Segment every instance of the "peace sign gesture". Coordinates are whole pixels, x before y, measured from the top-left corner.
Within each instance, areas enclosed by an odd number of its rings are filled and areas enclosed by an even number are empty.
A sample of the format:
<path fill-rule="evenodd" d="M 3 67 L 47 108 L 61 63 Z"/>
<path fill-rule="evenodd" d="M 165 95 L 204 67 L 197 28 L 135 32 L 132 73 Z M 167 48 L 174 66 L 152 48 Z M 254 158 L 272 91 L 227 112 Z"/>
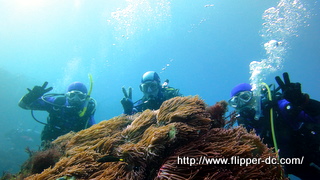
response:
<path fill-rule="evenodd" d="M 122 88 L 123 93 L 126 99 L 127 98 L 132 100 L 132 89 L 130 86 L 128 89 L 128 94 L 125 88 L 123 86 Z"/>
<path fill-rule="evenodd" d="M 130 86 L 127 93 L 126 89 L 123 87 L 122 86 L 122 91 L 124 95 L 124 97 L 121 101 L 122 107 L 123 105 L 124 113 L 127 114 L 132 114 L 133 107 L 132 96 L 132 89 Z"/>
<path fill-rule="evenodd" d="M 276 76 L 275 79 L 277 82 L 282 91 L 283 97 L 285 99 L 292 103 L 292 104 L 296 105 L 300 106 L 299 105 L 303 104 L 306 99 L 305 95 L 301 93 L 301 84 L 299 83 L 291 83 L 290 80 L 289 76 L 287 72 L 286 71 L 283 75 L 284 83 L 279 76 Z"/>

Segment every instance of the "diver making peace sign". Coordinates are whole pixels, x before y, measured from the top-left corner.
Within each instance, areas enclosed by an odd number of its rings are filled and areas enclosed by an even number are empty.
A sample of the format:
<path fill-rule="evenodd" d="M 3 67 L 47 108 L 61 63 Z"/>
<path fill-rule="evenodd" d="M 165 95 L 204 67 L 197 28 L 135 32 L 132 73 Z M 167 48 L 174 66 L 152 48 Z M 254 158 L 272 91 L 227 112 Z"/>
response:
<path fill-rule="evenodd" d="M 302 92 L 300 83 L 292 83 L 287 72 L 283 73 L 283 80 L 278 76 L 274 78 L 280 87 L 271 91 L 269 86 L 263 83 L 261 87 L 261 91 L 260 95 L 254 94 L 251 85 L 246 83 L 239 84 L 232 89 L 231 94 L 231 98 L 228 104 L 233 107 L 238 114 L 237 118 L 237 122 L 249 130 L 255 130 L 256 134 L 262 138 L 264 143 L 270 147 L 274 147 L 280 158 L 303 158 L 303 164 L 284 164 L 286 174 L 293 174 L 303 179 L 320 179 L 320 102 L 309 98 L 309 95 Z M 261 112 L 257 119 L 257 112 Z M 276 92 L 281 89 L 282 93 Z"/>

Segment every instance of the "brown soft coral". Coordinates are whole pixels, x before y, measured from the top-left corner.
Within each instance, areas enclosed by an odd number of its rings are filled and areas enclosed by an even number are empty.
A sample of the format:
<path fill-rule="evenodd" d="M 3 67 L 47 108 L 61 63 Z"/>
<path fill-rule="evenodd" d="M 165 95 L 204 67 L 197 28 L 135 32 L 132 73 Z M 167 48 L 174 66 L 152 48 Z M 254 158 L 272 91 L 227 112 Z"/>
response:
<path fill-rule="evenodd" d="M 197 127 L 201 133 L 203 133 L 207 131 L 210 127 L 211 120 L 205 110 L 206 109 L 206 105 L 203 100 L 202 100 L 197 96 L 191 97 L 193 96 L 188 96 L 190 97 L 176 97 L 164 102 L 161 106 L 158 113 L 157 118 L 157 123 L 161 125 L 176 122 L 182 122 L 194 127 Z"/>
<path fill-rule="evenodd" d="M 209 129 L 214 125 L 221 127 L 223 125 L 224 115 L 226 108 L 225 104 L 222 102 L 213 107 L 208 111 L 204 102 L 197 96 L 193 97 L 176 97 L 164 102 L 158 111 L 154 111 L 148 110 L 133 116 L 119 116 L 100 123 L 80 132 L 68 134 L 59 138 L 53 142 L 54 145 L 61 148 L 63 155 L 55 165 L 45 170 L 39 174 L 34 174 L 26 179 L 43 179 L 54 180 L 60 177 L 67 176 L 73 176 L 77 179 L 93 179 L 97 180 L 108 179 L 154 179 L 159 171 L 158 179 L 200 178 L 217 179 L 230 178 L 234 177 L 239 178 L 253 178 L 264 177 L 273 173 L 273 177 L 280 177 L 281 166 L 271 166 L 263 164 L 254 166 L 243 167 L 226 165 L 218 166 L 199 165 L 190 167 L 189 165 L 183 166 L 177 164 L 176 159 L 178 155 L 183 156 L 198 157 L 202 156 L 211 157 L 221 157 L 230 158 L 231 156 L 248 157 L 259 157 L 274 156 L 268 148 L 252 133 L 248 133 L 241 128 L 226 130 L 221 128 Z M 98 159 L 106 156 L 120 157 L 124 161 L 106 162 L 97 162 Z"/>
<path fill-rule="evenodd" d="M 234 179 L 283 179 L 283 171 L 280 165 L 273 165 L 261 163 L 240 166 L 239 163 L 231 163 L 231 158 L 259 158 L 264 159 L 268 157 L 276 158 L 276 155 L 261 142 L 260 138 L 253 133 L 254 132 L 249 133 L 242 127 L 227 130 L 219 128 L 213 129 L 196 141 L 188 144 L 178 149 L 172 156 L 168 157 L 160 169 L 160 170 L 156 179 Z M 225 164 L 221 163 L 216 165 L 213 161 L 207 161 L 211 159 L 212 160 L 227 159 L 229 163 Z M 192 161 L 194 163 L 190 165 Z"/>
<path fill-rule="evenodd" d="M 58 148 L 56 147 L 50 147 L 49 149 L 42 151 L 34 152 L 31 156 L 30 158 L 24 166 L 24 168 L 29 168 L 32 174 L 36 173 L 40 173 L 45 169 L 50 168 L 48 167 L 53 167 L 62 155 L 62 154 Z"/>
<path fill-rule="evenodd" d="M 221 102 L 217 102 L 215 105 L 207 107 L 206 110 L 206 112 L 210 114 L 211 119 L 213 120 L 212 123 L 212 127 L 217 128 L 222 128 L 224 127 L 226 122 L 225 119 L 225 113 L 227 112 L 228 108 L 228 103 L 225 101 L 219 101 Z"/>
<path fill-rule="evenodd" d="M 126 129 L 125 129 L 121 132 L 121 136 L 128 142 L 132 142 L 135 143 L 140 140 L 142 136 L 146 129 L 152 125 L 152 124 L 156 124 L 156 112 L 148 109 L 148 110 L 145 111 L 139 116 L 129 125 L 128 125 Z"/>

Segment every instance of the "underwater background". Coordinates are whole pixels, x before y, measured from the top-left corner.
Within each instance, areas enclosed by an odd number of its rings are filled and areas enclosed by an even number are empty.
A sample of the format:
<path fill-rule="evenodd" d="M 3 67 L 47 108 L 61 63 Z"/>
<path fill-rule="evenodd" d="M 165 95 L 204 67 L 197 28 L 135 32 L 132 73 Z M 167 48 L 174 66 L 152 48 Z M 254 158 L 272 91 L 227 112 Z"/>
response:
<path fill-rule="evenodd" d="M 18 107 L 18 100 L 29 91 L 25 90 L 36 85 L 41 85 L 46 81 L 54 88 L 51 93 L 64 93 L 68 85 L 75 81 L 80 81 L 90 86 L 88 74 L 92 74 L 94 82 L 92 96 L 98 103 L 95 118 L 97 123 L 121 114 L 123 109 L 119 101 L 124 97 L 120 87 L 133 87 L 133 101 L 138 100 L 142 95 L 139 89 L 140 80 L 143 73 L 150 70 L 158 72 L 162 81 L 170 79 L 169 85 L 179 89 L 183 95 L 199 95 L 207 104 L 212 105 L 221 100 L 229 100 L 232 87 L 243 82 L 255 84 L 260 82 L 275 83 L 274 77 L 288 71 L 292 81 L 301 83 L 303 92 L 308 93 L 312 99 L 320 100 L 320 80 L 318 75 L 320 66 L 320 6 L 317 0 L 246 0 L 239 1 L 231 0 L 174 0 L 120 0 L 116 1 L 104 0 L 72 0 L 68 1 L 56 0 L 0 0 L 0 91 L 1 95 L 0 108 L 1 117 L 0 138 L 0 171 L 18 172 L 21 164 L 29 157 L 24 148 L 37 149 L 40 144 L 40 134 L 43 126 L 32 119 L 31 113 Z M 35 111 L 38 120 L 45 122 L 47 113 Z"/>

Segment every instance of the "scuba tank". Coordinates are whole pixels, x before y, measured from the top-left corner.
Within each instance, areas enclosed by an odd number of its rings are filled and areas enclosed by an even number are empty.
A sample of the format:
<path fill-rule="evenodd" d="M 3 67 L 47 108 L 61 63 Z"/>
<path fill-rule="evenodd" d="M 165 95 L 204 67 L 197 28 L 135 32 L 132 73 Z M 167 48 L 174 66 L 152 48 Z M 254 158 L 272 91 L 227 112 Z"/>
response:
<path fill-rule="evenodd" d="M 167 78 L 162 85 L 162 88 L 168 88 L 169 86 L 169 80 Z"/>

